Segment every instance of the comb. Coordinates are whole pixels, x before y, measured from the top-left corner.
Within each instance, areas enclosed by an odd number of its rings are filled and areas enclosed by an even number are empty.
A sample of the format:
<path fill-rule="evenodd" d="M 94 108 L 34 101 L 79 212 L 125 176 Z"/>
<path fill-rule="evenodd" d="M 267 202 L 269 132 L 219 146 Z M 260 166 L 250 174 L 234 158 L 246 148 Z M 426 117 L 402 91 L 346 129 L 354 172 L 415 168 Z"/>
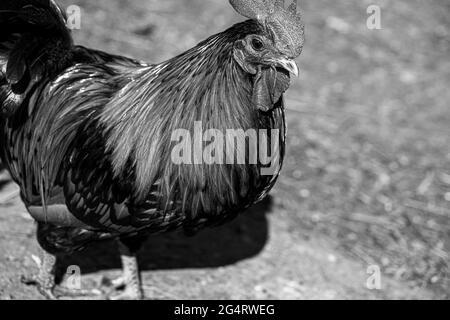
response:
<path fill-rule="evenodd" d="M 301 54 L 304 42 L 304 27 L 301 15 L 297 9 L 297 0 L 294 0 L 286 9 L 285 4 L 285 0 L 228 0 L 233 8 L 242 16 L 258 21 L 271 31 L 275 38 L 277 45 L 284 50 L 286 54 L 295 57 Z"/>

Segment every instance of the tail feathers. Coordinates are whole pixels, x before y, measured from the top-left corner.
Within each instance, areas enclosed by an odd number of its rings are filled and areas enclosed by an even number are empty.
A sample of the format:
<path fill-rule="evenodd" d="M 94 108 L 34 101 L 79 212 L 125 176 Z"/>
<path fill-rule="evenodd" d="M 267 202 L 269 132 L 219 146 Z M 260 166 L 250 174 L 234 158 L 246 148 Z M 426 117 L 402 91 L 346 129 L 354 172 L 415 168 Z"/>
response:
<path fill-rule="evenodd" d="M 53 0 L 0 0 L 0 92 L 0 103 L 3 109 L 5 104 L 4 95 L 13 100 L 20 100 L 20 96 L 25 93 L 31 84 L 47 76 L 51 76 L 65 68 L 71 57 L 72 40 L 70 31 L 66 26 L 66 18 L 62 10 L 57 6 Z"/>

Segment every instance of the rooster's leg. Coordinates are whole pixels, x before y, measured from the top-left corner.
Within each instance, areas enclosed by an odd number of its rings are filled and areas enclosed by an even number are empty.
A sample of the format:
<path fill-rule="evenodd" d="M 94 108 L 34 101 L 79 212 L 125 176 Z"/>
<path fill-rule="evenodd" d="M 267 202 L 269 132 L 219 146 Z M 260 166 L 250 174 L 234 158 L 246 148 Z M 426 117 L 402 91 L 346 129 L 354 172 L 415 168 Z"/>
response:
<path fill-rule="evenodd" d="M 53 246 L 55 237 L 51 237 L 57 234 L 58 228 L 51 225 L 50 224 L 38 223 L 37 232 L 37 239 L 42 250 L 41 260 L 36 262 L 40 268 L 37 274 L 32 276 L 22 276 L 22 283 L 35 286 L 44 297 L 54 300 L 60 297 L 71 297 L 75 298 L 80 297 L 97 297 L 103 294 L 99 289 L 91 290 L 86 290 L 70 288 L 59 285 L 56 285 L 55 281 L 57 257 L 56 252 L 58 251 L 51 247 Z"/>
<path fill-rule="evenodd" d="M 119 240 L 119 249 L 122 261 L 123 271 L 122 276 L 117 279 L 111 281 L 111 284 L 116 288 L 123 288 L 123 292 L 117 295 L 111 295 L 108 299 L 115 300 L 140 300 L 144 298 L 141 282 L 136 254 L 143 242 L 142 238 L 129 238 Z"/>
<path fill-rule="evenodd" d="M 101 291 L 97 289 L 89 290 L 73 289 L 55 284 L 55 268 L 57 259 L 55 255 L 49 253 L 42 249 L 42 257 L 37 275 L 27 276 L 22 276 L 21 281 L 25 284 L 31 286 L 35 286 L 38 290 L 46 299 L 55 300 L 61 297 L 75 298 L 88 297 L 98 297 L 102 295 Z"/>
<path fill-rule="evenodd" d="M 57 299 L 54 293 L 55 283 L 55 274 L 56 256 L 42 250 L 43 253 L 40 266 L 39 271 L 37 275 L 29 276 L 22 276 L 21 280 L 24 284 L 36 286 L 39 291 L 45 298 L 53 300 Z"/>

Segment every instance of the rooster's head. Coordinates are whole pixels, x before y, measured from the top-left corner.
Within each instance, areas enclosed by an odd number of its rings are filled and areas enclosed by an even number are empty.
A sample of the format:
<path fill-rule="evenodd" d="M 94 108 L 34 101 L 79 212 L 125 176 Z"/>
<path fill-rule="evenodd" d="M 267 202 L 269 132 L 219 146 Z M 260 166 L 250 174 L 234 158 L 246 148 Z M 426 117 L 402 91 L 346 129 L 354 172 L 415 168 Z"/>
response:
<path fill-rule="evenodd" d="M 304 42 L 304 26 L 300 15 L 297 11 L 297 0 L 295 0 L 286 10 L 284 0 L 229 0 L 234 9 L 240 14 L 255 21 L 260 27 L 257 33 L 250 33 L 234 44 L 234 57 L 242 69 L 254 77 L 253 100 L 259 110 L 266 111 L 270 110 L 290 85 L 290 74 L 297 76 L 299 72 L 298 67 L 294 59 L 301 54 Z"/>

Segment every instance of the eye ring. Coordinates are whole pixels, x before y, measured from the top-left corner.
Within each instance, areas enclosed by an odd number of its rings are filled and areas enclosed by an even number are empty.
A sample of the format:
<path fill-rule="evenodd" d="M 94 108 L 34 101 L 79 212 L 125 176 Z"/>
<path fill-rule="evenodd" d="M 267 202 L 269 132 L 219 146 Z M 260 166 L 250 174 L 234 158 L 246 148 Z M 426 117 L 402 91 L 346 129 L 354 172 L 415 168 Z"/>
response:
<path fill-rule="evenodd" d="M 252 48 L 256 51 L 260 51 L 264 48 L 264 44 L 261 40 L 257 38 L 253 38 L 251 41 Z"/>

